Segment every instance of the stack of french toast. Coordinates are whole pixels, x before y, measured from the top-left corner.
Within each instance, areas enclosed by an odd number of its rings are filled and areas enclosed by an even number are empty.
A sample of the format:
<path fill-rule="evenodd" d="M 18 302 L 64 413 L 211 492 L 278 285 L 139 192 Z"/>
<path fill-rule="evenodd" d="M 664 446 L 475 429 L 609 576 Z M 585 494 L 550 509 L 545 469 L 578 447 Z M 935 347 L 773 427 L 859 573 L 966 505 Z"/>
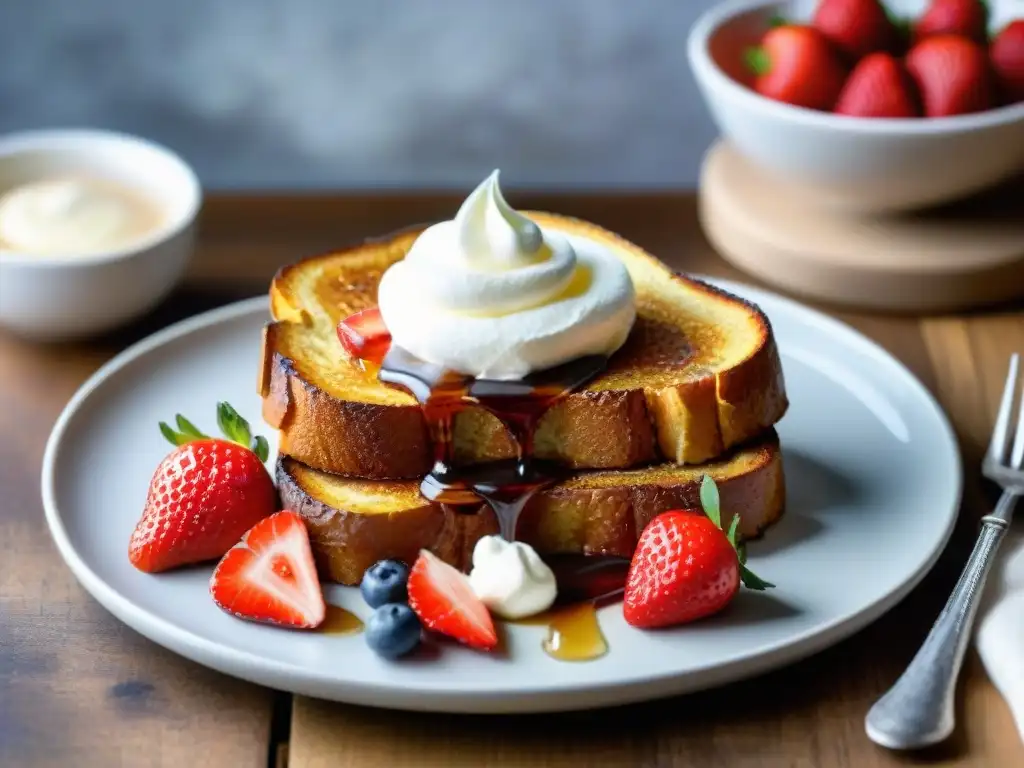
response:
<path fill-rule="evenodd" d="M 636 318 L 626 341 L 610 358 L 604 371 L 554 404 L 537 422 L 533 454 L 565 469 L 558 480 L 534 493 L 521 513 L 516 536 L 543 554 L 632 555 L 640 533 L 649 521 L 666 510 L 699 507 L 700 480 L 707 474 L 718 484 L 724 525 L 736 514 L 742 539 L 757 537 L 783 514 L 785 489 L 779 441 L 774 427 L 789 407 L 780 360 L 769 321 L 757 307 L 701 282 L 678 275 L 640 248 L 593 224 L 548 213 L 528 213 L 545 230 L 594 241 L 613 252 L 625 264 L 635 289 Z M 403 258 L 422 230 L 414 229 L 335 253 L 305 259 L 279 270 L 269 290 L 272 321 L 265 327 L 260 385 L 264 419 L 280 433 L 276 476 L 283 506 L 300 513 L 307 522 L 316 562 L 325 580 L 357 585 L 368 567 L 384 558 L 412 562 L 423 548 L 458 568 L 468 570 L 476 540 L 499 530 L 497 518 L 488 503 L 456 507 L 428 500 L 420 491 L 421 480 L 431 471 L 435 457 L 422 407 L 407 390 L 380 382 L 375 367 L 350 355 L 339 341 L 336 328 L 343 318 L 376 305 L 378 283 L 388 267 Z M 516 442 L 501 421 L 484 408 L 469 403 L 453 419 L 452 440 L 455 464 L 468 466 L 515 456 Z"/>

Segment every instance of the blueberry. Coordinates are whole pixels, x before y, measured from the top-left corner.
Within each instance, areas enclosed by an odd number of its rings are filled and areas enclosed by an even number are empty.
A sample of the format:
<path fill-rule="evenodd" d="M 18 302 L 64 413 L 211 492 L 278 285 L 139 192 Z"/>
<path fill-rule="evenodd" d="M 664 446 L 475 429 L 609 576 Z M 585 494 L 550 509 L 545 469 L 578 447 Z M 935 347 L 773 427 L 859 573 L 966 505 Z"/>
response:
<path fill-rule="evenodd" d="M 363 598 L 370 607 L 376 608 L 387 603 L 401 603 L 407 601 L 407 583 L 409 575 L 409 569 L 404 563 L 393 560 L 383 560 L 376 563 L 365 571 L 360 586 L 360 590 Z"/>
<path fill-rule="evenodd" d="M 403 603 L 387 603 L 377 608 L 366 623 L 365 636 L 370 648 L 378 654 L 387 658 L 396 658 L 410 652 L 420 642 L 421 626 L 418 618 L 409 606 Z"/>

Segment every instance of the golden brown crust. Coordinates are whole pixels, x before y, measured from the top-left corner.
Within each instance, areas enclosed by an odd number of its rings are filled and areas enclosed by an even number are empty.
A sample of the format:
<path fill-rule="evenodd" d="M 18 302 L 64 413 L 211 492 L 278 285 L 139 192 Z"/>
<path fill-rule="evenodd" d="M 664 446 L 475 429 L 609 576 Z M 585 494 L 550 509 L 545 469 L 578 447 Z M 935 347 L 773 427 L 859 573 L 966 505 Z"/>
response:
<path fill-rule="evenodd" d="M 427 501 L 413 492 L 416 482 L 372 482 L 376 495 L 409 498 L 407 505 L 397 511 L 364 514 L 341 509 L 317 497 L 329 496 L 331 488 L 344 490 L 347 483 L 359 483 L 309 469 L 286 457 L 277 462 L 277 480 L 284 507 L 298 512 L 307 522 L 317 563 L 325 579 L 356 585 L 365 569 L 381 558 L 394 558 L 411 562 L 423 547 L 462 570 L 469 569 L 473 545 L 481 536 L 498 532 L 495 515 L 485 504 L 466 513 Z M 639 533 L 657 514 L 675 508 L 699 508 L 700 472 L 659 468 L 629 472 L 584 473 L 538 493 L 523 511 L 517 535 L 543 553 L 575 553 L 632 556 Z M 755 538 L 782 516 L 785 504 L 785 485 L 778 436 L 770 429 L 761 441 L 706 468 L 718 484 L 726 526 L 734 513 L 740 515 L 739 533 L 743 539 Z"/>
<path fill-rule="evenodd" d="M 622 386 L 589 388 L 573 393 L 541 418 L 536 435 L 536 455 L 579 470 L 629 468 L 662 461 L 699 465 L 752 438 L 781 419 L 788 407 L 781 365 L 769 321 L 757 307 L 702 282 L 670 273 L 653 257 L 614 234 L 586 222 L 550 214 L 530 212 L 537 220 L 624 250 L 664 271 L 665 280 L 677 280 L 709 300 L 744 309 L 757 333 L 748 355 L 735 366 L 714 372 L 694 365 L 686 381 L 661 384 L 644 372 L 612 367 L 611 376 Z M 346 259 L 378 265 L 363 276 L 358 267 L 344 274 L 349 286 L 332 286 L 332 298 L 349 308 L 373 304 L 381 263 L 400 258 L 422 228 L 415 228 L 335 254 L 302 260 L 279 270 L 271 288 L 271 306 L 276 321 L 267 328 L 261 385 L 266 421 L 280 430 L 280 452 L 312 467 L 354 477 L 383 478 L 416 478 L 428 472 L 432 463 L 424 421 L 418 406 L 362 402 L 332 396 L 302 377 L 279 333 L 282 323 L 307 324 L 308 316 L 290 287 L 300 274 L 325 259 Z M 470 407 L 455 422 L 456 461 L 466 464 L 514 456 L 514 442 L 504 426 L 488 412 Z M 646 318 L 642 314 L 624 350 L 627 359 L 642 359 L 653 320 Z M 722 330 L 711 328 L 702 336 L 684 340 L 687 344 L 714 345 Z M 689 350 L 675 350 L 678 366 L 688 365 Z"/>
<path fill-rule="evenodd" d="M 381 478 L 412 478 L 425 476 L 431 466 L 431 450 L 421 410 L 416 406 L 385 406 L 336 399 L 305 381 L 296 372 L 290 361 L 279 354 L 271 354 L 268 364 L 269 383 L 263 396 L 263 417 L 268 424 L 279 430 L 279 454 L 296 458 L 311 467 L 356 477 Z M 272 340 L 276 332 L 275 323 L 266 328 L 267 340 Z"/>
<path fill-rule="evenodd" d="M 367 568 L 380 559 L 395 559 L 412 564 L 421 548 L 429 549 L 445 561 L 461 567 L 471 561 L 472 547 L 480 537 L 497 532 L 497 522 L 493 515 L 460 514 L 450 508 L 427 502 L 395 514 L 365 515 L 337 509 L 315 498 L 299 485 L 295 473 L 296 465 L 287 459 L 281 459 L 277 467 L 277 482 L 283 507 L 301 515 L 306 522 L 316 563 L 323 579 L 349 585 L 358 584 Z"/>

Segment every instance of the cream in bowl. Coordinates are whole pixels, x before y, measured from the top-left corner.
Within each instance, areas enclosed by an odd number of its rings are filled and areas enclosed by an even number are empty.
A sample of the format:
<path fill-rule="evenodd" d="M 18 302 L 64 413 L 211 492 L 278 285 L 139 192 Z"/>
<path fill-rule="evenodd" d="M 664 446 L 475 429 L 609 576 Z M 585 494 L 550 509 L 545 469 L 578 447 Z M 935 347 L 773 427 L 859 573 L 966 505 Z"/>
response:
<path fill-rule="evenodd" d="M 124 183 L 96 175 L 74 174 L 40 179 L 19 185 L 0 195 L 0 249 L 31 255 L 50 256 L 72 254 L 89 255 L 127 248 L 137 244 L 162 226 L 166 217 L 163 208 L 147 194 Z"/>
<path fill-rule="evenodd" d="M 180 281 L 191 256 L 195 218 L 201 203 L 201 187 L 192 170 L 171 151 L 140 138 L 106 131 L 57 130 L 29 132 L 0 137 L 0 324 L 17 334 L 40 340 L 59 340 L 96 334 L 113 329 L 154 308 Z"/>

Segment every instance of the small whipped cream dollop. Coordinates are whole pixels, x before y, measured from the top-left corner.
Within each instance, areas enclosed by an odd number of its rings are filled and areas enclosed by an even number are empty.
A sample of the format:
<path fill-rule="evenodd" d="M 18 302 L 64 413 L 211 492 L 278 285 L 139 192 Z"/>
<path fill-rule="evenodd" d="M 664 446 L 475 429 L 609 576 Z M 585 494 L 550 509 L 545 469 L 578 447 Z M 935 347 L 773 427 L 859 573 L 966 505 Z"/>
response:
<path fill-rule="evenodd" d="M 508 619 L 522 618 L 540 613 L 552 605 L 557 594 L 556 576 L 530 545 L 517 541 L 510 542 L 499 536 L 485 536 L 478 540 L 473 553 L 473 566 L 469 576 L 470 584 L 474 592 L 493 613 Z"/>
<path fill-rule="evenodd" d="M 598 244 L 576 249 L 565 235 L 541 229 L 535 222 L 510 207 L 499 190 L 497 169 L 470 194 L 453 219 L 435 224 L 420 234 L 404 259 L 391 266 L 383 276 L 378 289 L 378 306 L 393 343 L 426 362 L 477 378 L 512 380 L 589 354 L 611 355 L 625 342 L 635 318 L 635 290 L 623 262 Z"/>
<path fill-rule="evenodd" d="M 16 187 L 0 197 L 0 248 L 38 255 L 86 254 L 125 247 L 149 233 L 160 222 L 156 206 L 140 194 L 107 180 L 85 177 L 62 177 L 35 181 Z"/>

